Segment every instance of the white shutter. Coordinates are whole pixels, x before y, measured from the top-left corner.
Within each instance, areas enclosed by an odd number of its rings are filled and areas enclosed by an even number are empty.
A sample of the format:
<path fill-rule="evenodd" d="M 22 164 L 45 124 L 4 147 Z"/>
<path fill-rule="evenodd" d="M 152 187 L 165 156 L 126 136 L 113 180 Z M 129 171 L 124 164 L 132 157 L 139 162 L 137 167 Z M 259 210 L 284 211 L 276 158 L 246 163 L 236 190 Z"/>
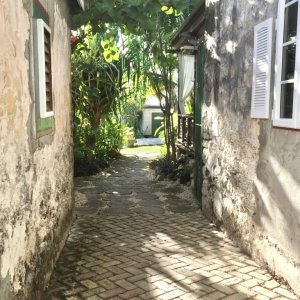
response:
<path fill-rule="evenodd" d="M 270 89 L 270 85 L 272 45 L 272 31 L 273 19 L 271 18 L 255 26 L 254 31 L 254 46 L 253 69 L 252 98 L 251 111 L 251 118 L 269 118 Z"/>
<path fill-rule="evenodd" d="M 40 118 L 46 118 L 54 115 L 53 108 L 52 98 L 51 67 L 51 52 L 50 37 L 51 31 L 47 24 L 41 19 L 34 19 L 33 21 L 35 34 L 34 41 L 35 65 L 36 87 L 36 95 Z M 48 35 L 48 43 L 46 38 Z M 49 106 L 47 109 L 47 104 Z"/>

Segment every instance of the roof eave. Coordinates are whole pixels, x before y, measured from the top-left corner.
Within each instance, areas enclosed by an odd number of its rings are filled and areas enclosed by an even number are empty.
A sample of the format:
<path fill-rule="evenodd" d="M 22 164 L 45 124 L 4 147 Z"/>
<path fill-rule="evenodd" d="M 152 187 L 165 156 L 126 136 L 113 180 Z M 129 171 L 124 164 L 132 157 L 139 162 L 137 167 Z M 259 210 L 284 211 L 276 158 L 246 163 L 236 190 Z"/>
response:
<path fill-rule="evenodd" d="M 193 40 L 197 40 L 199 37 L 199 32 L 201 27 L 203 27 L 204 19 L 199 18 L 199 14 L 204 13 L 205 9 L 205 0 L 201 0 L 197 6 L 191 14 L 184 22 L 181 26 L 176 32 L 172 38 L 170 44 L 172 48 L 176 50 L 180 49 L 183 45 L 188 45 L 188 41 L 189 39 Z"/>

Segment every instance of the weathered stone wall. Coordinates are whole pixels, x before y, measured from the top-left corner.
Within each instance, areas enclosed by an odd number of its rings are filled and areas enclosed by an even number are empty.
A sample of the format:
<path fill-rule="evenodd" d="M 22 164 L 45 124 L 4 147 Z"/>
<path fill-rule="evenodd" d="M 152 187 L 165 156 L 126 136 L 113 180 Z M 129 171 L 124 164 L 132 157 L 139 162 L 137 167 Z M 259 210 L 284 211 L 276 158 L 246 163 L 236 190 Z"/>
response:
<path fill-rule="evenodd" d="M 36 110 L 34 97 L 32 25 L 32 0 L 10 0 L 0 2 L 0 34 L 1 38 L 0 57 L 0 296 L 0 300 L 23 299 L 41 299 L 40 293 L 49 279 L 55 261 L 64 243 L 72 218 L 72 179 L 71 116 L 70 77 L 69 12 L 67 1 L 57 0 L 45 0 L 41 1 L 49 14 L 52 33 L 52 50 L 53 94 L 55 106 L 54 130 L 38 139 L 36 133 Z"/>
<path fill-rule="evenodd" d="M 300 204 L 299 200 L 300 190 L 300 132 L 273 128 L 271 120 L 250 119 L 250 113 L 252 86 L 253 30 L 255 25 L 271 17 L 275 20 L 277 11 L 277 1 L 219 0 L 206 0 L 206 28 L 205 37 L 207 50 L 205 68 L 205 102 L 203 114 L 204 129 L 204 159 L 203 210 L 205 214 L 222 228 L 248 253 L 265 264 L 273 271 L 287 279 L 296 292 L 300 293 Z M 273 67 L 275 55 L 275 40 L 273 47 Z M 273 74 L 271 82 L 275 82 Z"/>

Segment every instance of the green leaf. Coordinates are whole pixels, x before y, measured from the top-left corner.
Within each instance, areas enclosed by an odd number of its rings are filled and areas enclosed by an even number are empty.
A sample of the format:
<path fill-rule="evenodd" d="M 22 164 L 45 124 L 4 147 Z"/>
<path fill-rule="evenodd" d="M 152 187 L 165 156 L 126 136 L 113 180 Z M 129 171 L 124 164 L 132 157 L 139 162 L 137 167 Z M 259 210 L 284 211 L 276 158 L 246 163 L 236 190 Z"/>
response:
<path fill-rule="evenodd" d="M 175 11 L 174 15 L 177 17 L 181 15 L 182 13 L 180 11 L 176 10 Z"/>
<path fill-rule="evenodd" d="M 165 13 L 168 15 L 170 15 L 174 13 L 174 11 L 173 7 L 170 7 Z"/>
<path fill-rule="evenodd" d="M 114 45 L 110 47 L 110 51 L 114 53 L 114 54 L 118 52 L 118 49 L 116 45 Z"/>
<path fill-rule="evenodd" d="M 102 48 L 106 50 L 107 49 L 109 48 L 110 44 L 109 40 L 105 40 L 101 42 L 101 44 Z"/>
<path fill-rule="evenodd" d="M 110 52 L 111 51 L 106 51 L 108 50 L 104 51 L 104 54 L 103 54 L 106 61 L 110 63 L 113 61 L 113 58 Z"/>
<path fill-rule="evenodd" d="M 120 57 L 120 54 L 118 52 L 116 53 L 112 56 L 113 58 L 113 60 L 118 61 Z"/>

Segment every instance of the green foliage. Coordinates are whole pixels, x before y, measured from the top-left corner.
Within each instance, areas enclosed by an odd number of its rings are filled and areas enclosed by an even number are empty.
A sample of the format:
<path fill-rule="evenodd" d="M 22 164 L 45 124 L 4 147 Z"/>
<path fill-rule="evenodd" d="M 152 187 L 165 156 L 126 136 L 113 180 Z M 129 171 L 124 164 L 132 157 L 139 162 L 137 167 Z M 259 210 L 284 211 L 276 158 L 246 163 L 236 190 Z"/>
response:
<path fill-rule="evenodd" d="M 169 1 L 161 0 L 90 0 L 90 8 L 86 12 L 79 14 L 73 18 L 73 26 L 79 27 L 90 22 L 94 26 L 107 23 L 114 24 L 120 27 L 125 26 L 128 31 L 134 34 L 141 35 L 148 31 L 154 32 L 156 29 L 155 19 L 158 13 L 161 12 L 162 7 L 167 7 L 167 12 L 174 16 L 181 18 L 181 22 L 196 4 L 199 3 L 199 0 L 167 0 Z"/>
<path fill-rule="evenodd" d="M 149 56 L 143 38 L 139 36 L 129 34 L 123 35 L 124 27 L 120 32 L 120 46 L 119 46 L 121 55 L 122 69 L 123 99 L 119 107 L 119 114 L 123 122 L 129 126 L 134 128 L 135 136 L 140 138 L 141 134 L 141 126 L 143 105 L 144 105 L 149 88 L 149 81 L 145 74 L 145 70 L 149 69 Z"/>
<path fill-rule="evenodd" d="M 142 113 L 142 109 L 138 101 L 134 101 L 134 99 L 127 99 L 122 105 L 121 113 L 122 119 L 133 131 L 135 136 L 137 138 L 141 137 L 141 133 Z"/>
<path fill-rule="evenodd" d="M 192 94 L 186 99 L 185 106 L 185 111 L 187 115 L 193 115 L 194 111 L 194 93 L 190 93 Z"/>
<path fill-rule="evenodd" d="M 153 161 L 150 163 L 150 167 L 155 170 L 156 175 L 161 179 L 168 179 L 175 180 L 179 179 L 181 183 L 185 183 L 189 181 L 190 181 L 192 170 L 189 159 L 187 156 L 182 155 L 175 161 L 165 156 Z"/>
<path fill-rule="evenodd" d="M 100 126 L 96 129 L 92 129 L 79 123 L 77 117 L 74 126 L 74 154 L 75 176 L 83 176 L 95 174 L 101 169 L 107 167 L 110 160 L 119 156 L 119 151 L 122 145 L 123 129 L 119 122 L 111 121 L 108 119 L 102 121 Z"/>
<path fill-rule="evenodd" d="M 89 9 L 73 18 L 73 28 L 80 28 L 73 43 L 72 66 L 72 91 L 74 111 L 74 149 L 75 165 L 81 166 L 82 171 L 88 164 L 91 168 L 82 172 L 95 171 L 100 167 L 102 161 L 106 162 L 111 157 L 118 153 L 125 136 L 129 141 L 127 127 L 133 128 L 135 137 L 139 136 L 142 108 L 150 88 L 154 90 L 161 102 L 161 107 L 164 113 L 165 137 L 167 145 L 167 159 L 175 161 L 176 152 L 175 147 L 176 128 L 174 128 L 173 115 L 176 110 L 177 102 L 174 94 L 175 84 L 172 77 L 177 65 L 176 57 L 168 52 L 169 42 L 175 31 L 198 0 L 89 0 Z"/>
<path fill-rule="evenodd" d="M 147 43 L 152 55 L 151 64 L 151 68 L 147 73 L 150 83 L 154 90 L 156 95 L 159 99 L 161 104 L 161 108 L 164 115 L 164 134 L 167 147 L 167 158 L 176 161 L 176 148 L 175 144 L 176 138 L 176 128 L 173 120 L 173 116 L 177 109 L 177 101 L 175 92 L 176 84 L 173 79 L 174 73 L 177 68 L 177 60 L 175 56 L 168 51 L 170 40 L 176 29 L 180 25 L 179 20 L 176 16 L 170 14 L 166 15 L 164 12 L 159 12 L 157 16 L 156 25 L 156 31 L 148 34 L 146 38 L 146 43 Z"/>
<path fill-rule="evenodd" d="M 144 154 L 154 156 L 160 157 L 158 156 L 162 155 L 163 147 L 162 145 L 150 145 L 148 146 L 138 146 L 131 148 L 125 148 L 121 150 L 121 154 L 128 155 L 143 155 L 144 157 Z"/>
<path fill-rule="evenodd" d="M 72 54 L 72 84 L 73 102 L 76 113 L 80 117 L 83 122 L 87 122 L 93 129 L 97 129 L 100 124 L 101 119 L 105 117 L 110 112 L 116 109 L 117 101 L 120 91 L 119 85 L 117 84 L 119 80 L 119 71 L 116 65 L 109 63 L 104 59 L 102 47 L 100 45 L 102 41 L 101 38 L 100 33 L 93 34 L 92 30 L 88 30 L 87 32 L 81 32 L 78 42 Z"/>
<path fill-rule="evenodd" d="M 134 129 L 133 127 L 123 126 L 123 139 L 122 141 L 123 145 L 131 147 L 133 147 L 135 142 L 135 136 Z"/>
<path fill-rule="evenodd" d="M 117 65 L 107 62 L 104 57 L 105 47 L 101 46 L 105 42 L 99 32 L 94 34 L 91 26 L 85 26 L 78 31 L 78 41 L 76 45 L 73 49 L 72 60 L 72 95 L 74 111 L 74 153 L 75 175 L 86 175 L 95 173 L 101 168 L 107 166 L 107 162 L 118 154 L 122 144 L 122 133 L 121 126 L 117 120 L 114 113 L 117 110 L 119 97 L 121 93 L 121 89 L 119 83 L 120 72 Z"/>
<path fill-rule="evenodd" d="M 176 11 L 173 7 L 163 6 L 162 6 L 161 10 L 163 11 L 168 15 L 176 13 Z"/>

